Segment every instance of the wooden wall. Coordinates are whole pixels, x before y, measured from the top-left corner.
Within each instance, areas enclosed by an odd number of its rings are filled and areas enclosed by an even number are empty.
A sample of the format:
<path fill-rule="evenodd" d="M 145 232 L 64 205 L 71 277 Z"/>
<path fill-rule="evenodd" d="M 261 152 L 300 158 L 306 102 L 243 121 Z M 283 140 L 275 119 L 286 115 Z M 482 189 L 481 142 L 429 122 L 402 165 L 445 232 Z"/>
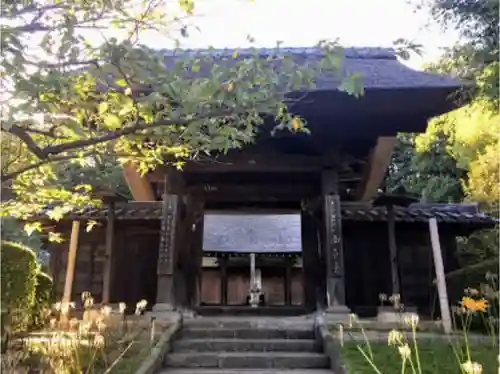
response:
<path fill-rule="evenodd" d="M 113 250 L 113 265 L 110 303 L 125 302 L 134 308 L 136 302 L 144 298 L 148 300 L 149 305 L 154 304 L 156 296 L 156 267 L 159 243 L 159 232 L 156 223 L 150 226 L 147 222 L 139 225 L 131 221 L 119 223 L 116 227 Z M 85 225 L 82 225 L 79 238 L 71 300 L 79 303 L 83 292 L 90 291 L 96 303 L 101 302 L 102 296 L 103 278 L 106 258 L 105 253 L 105 225 L 93 228 L 91 232 L 86 232 Z M 51 243 L 48 247 L 50 254 L 50 269 L 55 285 L 55 291 L 57 299 L 62 298 L 66 273 L 69 244 L 69 239 L 61 243 Z M 70 231 L 70 226 L 58 228 L 68 239 Z"/>
<path fill-rule="evenodd" d="M 95 228 L 89 233 L 82 229 L 79 236 L 79 245 L 77 250 L 75 271 L 71 299 L 78 303 L 81 299 L 81 294 L 86 291 L 91 292 L 96 302 L 100 302 L 102 295 L 103 276 L 105 260 L 105 230 L 102 228 Z M 62 298 L 66 273 L 69 245 L 69 239 L 61 243 L 51 243 L 49 247 L 50 253 L 50 267 L 55 286 L 55 291 L 57 299 Z M 63 232 L 69 238 L 69 231 L 64 230 Z"/>
<path fill-rule="evenodd" d="M 377 307 L 380 303 L 378 297 L 379 293 L 392 294 L 390 262 L 387 227 L 385 223 L 355 223 L 345 222 L 343 226 L 343 230 L 347 305 L 354 311 L 362 315 L 375 315 Z M 418 312 L 429 316 L 436 304 L 436 291 L 432 282 L 435 277 L 431 245 L 427 224 L 406 224 L 396 224 L 396 242 L 398 258 L 398 266 L 402 301 L 405 305 L 418 307 Z M 444 230 L 440 232 L 441 245 L 445 262 L 445 271 L 451 270 L 453 265 L 453 247 L 449 244 L 453 239 L 450 232 Z"/>
<path fill-rule="evenodd" d="M 280 267 L 268 267 L 261 269 L 262 288 L 266 298 L 266 304 L 276 306 L 285 305 L 285 281 L 284 268 Z M 228 305 L 245 305 L 250 284 L 250 277 L 248 267 L 233 267 L 227 269 L 227 301 Z M 207 267 L 202 269 L 201 293 L 201 303 L 211 305 L 220 305 L 222 301 L 221 288 L 221 270 L 217 267 Z M 292 305 L 303 305 L 303 273 L 301 268 L 292 268 L 291 285 Z"/>

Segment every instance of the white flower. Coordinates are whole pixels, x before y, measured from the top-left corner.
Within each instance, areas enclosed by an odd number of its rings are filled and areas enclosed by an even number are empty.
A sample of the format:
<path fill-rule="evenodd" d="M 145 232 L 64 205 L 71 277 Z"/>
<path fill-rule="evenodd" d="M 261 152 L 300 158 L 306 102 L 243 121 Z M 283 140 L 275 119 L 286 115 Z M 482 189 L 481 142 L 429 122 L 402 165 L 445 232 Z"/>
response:
<path fill-rule="evenodd" d="M 349 316 L 349 328 L 352 328 L 354 323 L 356 323 L 358 319 L 357 320 L 357 315 L 354 313 L 350 313 Z"/>
<path fill-rule="evenodd" d="M 403 360 L 404 360 L 408 359 L 411 355 L 411 350 L 408 344 L 405 343 L 404 345 L 398 347 L 398 350 Z"/>
<path fill-rule="evenodd" d="M 104 336 L 100 334 L 96 334 L 94 338 L 94 343 L 97 347 L 101 347 L 104 346 L 105 342 Z"/>
<path fill-rule="evenodd" d="M 101 308 L 101 314 L 106 317 L 110 315 L 112 310 L 113 309 L 109 306 L 105 306 Z"/>
<path fill-rule="evenodd" d="M 404 317 L 404 320 L 405 324 L 413 328 L 417 327 L 417 326 L 419 322 L 419 318 L 418 314 L 412 313 L 410 313 Z"/>
<path fill-rule="evenodd" d="M 119 312 L 122 314 L 124 314 L 126 309 L 127 308 L 125 303 L 124 302 L 120 302 L 119 305 Z"/>
<path fill-rule="evenodd" d="M 481 374 L 483 373 L 483 369 L 482 365 L 476 362 L 471 362 L 470 360 L 465 362 L 461 364 L 463 371 L 467 374 Z"/>

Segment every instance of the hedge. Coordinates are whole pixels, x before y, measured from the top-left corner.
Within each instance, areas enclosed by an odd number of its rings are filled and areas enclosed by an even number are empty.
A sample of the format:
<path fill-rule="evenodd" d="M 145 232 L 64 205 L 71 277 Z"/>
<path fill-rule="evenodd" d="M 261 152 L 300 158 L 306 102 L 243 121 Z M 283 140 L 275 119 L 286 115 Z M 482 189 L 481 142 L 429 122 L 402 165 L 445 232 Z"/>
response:
<path fill-rule="evenodd" d="M 1 241 L 1 289 L 2 329 L 7 326 L 9 331 L 13 334 L 24 331 L 31 325 L 32 311 L 35 301 L 35 292 L 39 267 L 37 262 L 35 253 L 27 247 L 17 243 L 5 241 Z"/>
<path fill-rule="evenodd" d="M 493 274 L 498 280 L 499 268 L 498 258 L 492 258 L 463 268 L 447 274 L 447 286 L 450 303 L 456 306 L 464 295 L 464 289 L 471 288 L 479 290 L 481 285 L 491 283 L 490 281 L 485 278 L 487 273 Z M 472 318 L 470 328 L 473 330 L 485 332 L 485 322 L 483 318 L 480 314 L 474 314 Z M 496 325 L 495 329 L 498 330 L 498 315 L 489 315 L 494 318 Z M 489 303 L 498 303 L 498 299 L 489 299 Z M 498 313 L 498 308 L 494 308 L 489 311 Z M 456 321 L 460 326 L 460 318 Z"/>
<path fill-rule="evenodd" d="M 36 277 L 37 284 L 35 290 L 35 300 L 32 313 L 32 327 L 37 328 L 42 327 L 46 324 L 53 301 L 53 281 L 51 277 L 45 273 L 39 272 Z"/>
<path fill-rule="evenodd" d="M 464 290 L 467 288 L 472 288 L 479 289 L 481 284 L 489 283 L 485 276 L 488 272 L 497 276 L 498 278 L 499 270 L 499 265 L 498 258 L 486 260 L 479 263 L 462 268 L 447 274 L 446 277 L 450 302 L 457 303 L 464 294 Z"/>

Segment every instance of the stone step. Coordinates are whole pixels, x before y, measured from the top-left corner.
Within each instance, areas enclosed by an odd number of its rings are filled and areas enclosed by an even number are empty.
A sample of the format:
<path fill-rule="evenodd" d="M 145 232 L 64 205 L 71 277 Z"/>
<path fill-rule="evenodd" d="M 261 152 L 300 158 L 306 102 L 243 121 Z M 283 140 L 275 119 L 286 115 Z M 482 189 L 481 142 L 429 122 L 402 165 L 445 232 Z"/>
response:
<path fill-rule="evenodd" d="M 182 330 L 181 337 L 187 339 L 222 339 L 226 338 L 245 339 L 314 339 L 314 331 L 311 329 L 287 329 L 265 328 L 240 328 L 236 329 L 218 328 L 196 328 L 185 326 Z"/>
<path fill-rule="evenodd" d="M 211 352 L 215 351 L 240 352 L 246 352 L 250 351 L 259 352 L 267 352 L 271 351 L 280 352 L 318 352 L 319 348 L 315 340 L 309 339 L 230 339 L 183 339 L 175 341 L 173 345 L 174 352 Z"/>
<path fill-rule="evenodd" d="M 235 328 L 239 329 L 258 328 L 275 328 L 282 329 L 295 328 L 314 329 L 314 321 L 312 318 L 304 317 L 248 317 L 244 318 L 238 317 L 196 317 L 198 318 L 186 319 L 184 321 L 184 325 L 188 327 L 199 328 Z"/>
<path fill-rule="evenodd" d="M 266 368 L 291 369 L 316 368 L 329 368 L 329 360 L 327 356 L 319 353 L 295 352 L 202 352 L 194 353 L 172 353 L 166 356 L 165 363 L 165 367 L 182 368 L 215 368 L 228 369 L 251 368 L 255 369 Z"/>
<path fill-rule="evenodd" d="M 329 369 L 286 369 L 282 370 L 278 369 L 164 369 L 158 373 L 161 374 L 335 374 Z"/>

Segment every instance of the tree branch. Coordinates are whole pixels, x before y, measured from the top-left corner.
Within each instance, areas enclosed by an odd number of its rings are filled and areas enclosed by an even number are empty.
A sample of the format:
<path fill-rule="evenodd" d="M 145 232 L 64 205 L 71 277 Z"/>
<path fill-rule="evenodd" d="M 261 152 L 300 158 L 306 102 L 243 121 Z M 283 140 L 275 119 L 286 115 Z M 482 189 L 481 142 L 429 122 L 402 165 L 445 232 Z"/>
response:
<path fill-rule="evenodd" d="M 73 154 L 61 156 L 57 156 L 46 159 L 39 162 L 24 166 L 10 173 L 2 174 L 1 179 L 2 184 L 9 181 L 26 172 L 40 167 L 46 165 L 50 163 L 58 163 L 63 161 L 67 161 L 79 157 L 85 157 L 89 156 L 95 152 L 89 151 L 81 155 L 77 155 Z"/>
<path fill-rule="evenodd" d="M 18 125 L 12 124 L 10 128 L 7 131 L 21 140 L 31 152 L 35 155 L 40 159 L 46 159 L 47 155 L 43 151 L 36 143 L 33 139 L 27 132 L 27 131 Z"/>
<path fill-rule="evenodd" d="M 95 138 L 85 139 L 75 141 L 46 147 L 40 150 L 44 157 L 51 155 L 57 154 L 78 148 L 82 148 L 117 139 L 124 136 L 132 134 L 138 131 L 147 130 L 163 126 L 174 125 L 187 125 L 193 122 L 204 119 L 230 115 L 234 113 L 227 111 L 220 111 L 216 112 L 211 112 L 189 119 L 168 119 L 159 121 L 149 124 L 135 124 L 131 126 L 123 128 L 114 132 L 103 135 Z"/>

